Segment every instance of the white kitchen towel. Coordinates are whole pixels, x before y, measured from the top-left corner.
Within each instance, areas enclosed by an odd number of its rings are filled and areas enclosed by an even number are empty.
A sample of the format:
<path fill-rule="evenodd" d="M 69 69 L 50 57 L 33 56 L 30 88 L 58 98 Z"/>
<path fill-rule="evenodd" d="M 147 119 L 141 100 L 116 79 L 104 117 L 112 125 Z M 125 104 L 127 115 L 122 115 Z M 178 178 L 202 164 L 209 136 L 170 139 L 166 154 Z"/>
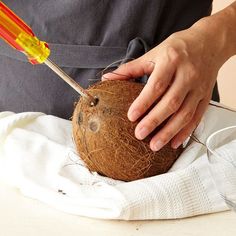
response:
<path fill-rule="evenodd" d="M 68 213 L 84 216 L 107 219 L 141 220 L 150 219 L 165 219 L 180 218 L 221 211 L 228 209 L 217 190 L 209 169 L 205 147 L 195 142 L 191 143 L 176 162 L 168 173 L 157 176 L 127 183 L 110 179 L 88 171 L 76 153 L 72 137 L 71 122 L 57 117 L 34 112 L 28 112 L 16 114 L 11 112 L 0 112 L 0 178 L 19 189 L 24 195 L 41 201 L 58 209 Z M 196 131 L 196 135 L 200 141 L 205 142 L 207 137 L 216 130 L 236 124 L 236 113 L 220 108 L 209 106 L 203 120 Z"/>

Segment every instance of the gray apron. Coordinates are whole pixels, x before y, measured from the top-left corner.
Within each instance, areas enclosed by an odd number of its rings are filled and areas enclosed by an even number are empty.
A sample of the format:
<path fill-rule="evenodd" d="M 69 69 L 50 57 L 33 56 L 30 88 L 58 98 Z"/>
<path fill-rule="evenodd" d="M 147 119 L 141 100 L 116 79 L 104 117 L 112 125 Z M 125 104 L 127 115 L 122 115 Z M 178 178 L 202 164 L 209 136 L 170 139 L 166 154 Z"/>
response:
<path fill-rule="evenodd" d="M 100 79 L 103 68 L 115 61 L 127 58 L 137 58 L 161 42 L 172 33 L 189 27 L 200 18 L 210 14 L 212 4 L 212 0 L 138 0 L 19 0 L 15 1 L 9 0 L 2 1 L 12 9 L 31 26 L 36 35 L 42 40 L 48 42 L 51 49 L 51 54 L 50 58 L 85 88 Z M 78 100 L 78 94 L 66 84 L 44 65 L 30 65 L 24 55 L 12 49 L 0 39 L 0 111 L 9 110 L 16 112 L 31 111 L 39 111 L 65 118 L 71 117 L 74 102 Z M 219 99 L 216 89 L 215 100 Z"/>

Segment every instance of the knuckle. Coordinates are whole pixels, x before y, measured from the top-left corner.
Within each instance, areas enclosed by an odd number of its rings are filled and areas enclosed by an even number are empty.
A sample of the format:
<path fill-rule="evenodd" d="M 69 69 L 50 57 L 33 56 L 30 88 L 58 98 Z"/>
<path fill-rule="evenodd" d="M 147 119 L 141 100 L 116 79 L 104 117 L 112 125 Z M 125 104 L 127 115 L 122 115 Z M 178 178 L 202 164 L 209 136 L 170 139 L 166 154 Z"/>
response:
<path fill-rule="evenodd" d="M 155 116 L 153 117 L 152 118 L 148 120 L 149 125 L 154 128 L 155 127 L 156 127 L 160 124 L 160 120 L 156 117 Z"/>
<path fill-rule="evenodd" d="M 155 67 L 156 64 L 154 59 L 150 60 L 148 60 L 147 67 L 149 71 L 153 71 Z"/>
<path fill-rule="evenodd" d="M 177 111 L 181 104 L 181 100 L 179 96 L 175 95 L 177 96 L 172 97 L 172 100 L 171 98 L 168 104 L 168 107 L 170 112 L 173 113 Z"/>
<path fill-rule="evenodd" d="M 206 87 L 203 85 L 199 85 L 199 89 L 198 87 L 199 92 L 201 95 L 205 94 L 206 90 Z"/>
<path fill-rule="evenodd" d="M 191 78 L 198 78 L 199 77 L 199 73 L 195 66 L 191 64 L 189 66 L 188 72 L 188 76 Z"/>
<path fill-rule="evenodd" d="M 207 84 L 203 83 L 199 85 L 198 88 L 199 94 L 200 92 L 201 97 L 205 97 L 205 95 L 209 93 L 209 86 L 208 88 Z"/>
<path fill-rule="evenodd" d="M 181 58 L 180 54 L 174 47 L 170 46 L 167 48 L 167 52 L 170 63 L 174 64 L 178 64 L 179 60 L 180 62 L 180 56 Z"/>
<path fill-rule="evenodd" d="M 168 38 L 168 40 L 172 41 L 179 40 L 179 32 L 175 32 L 171 34 Z"/>
<path fill-rule="evenodd" d="M 140 99 L 135 100 L 134 102 L 128 111 L 128 114 L 136 113 L 140 116 L 139 117 L 143 115 L 141 114 L 144 114 L 150 106 L 150 105 L 146 99 L 138 98 Z"/>
<path fill-rule="evenodd" d="M 151 105 L 151 103 L 143 99 L 140 103 L 141 104 L 139 108 L 139 112 L 142 113 L 146 112 L 146 111 Z"/>
<path fill-rule="evenodd" d="M 193 117 L 193 112 L 191 111 L 188 111 L 184 112 L 182 116 L 183 122 L 185 124 L 189 123 L 192 119 Z"/>
<path fill-rule="evenodd" d="M 185 76 L 183 81 L 184 85 L 184 86 L 188 86 L 192 84 L 196 84 L 200 75 L 199 74 L 198 69 L 197 71 L 196 67 L 191 64 L 188 64 L 186 68 Z"/>
<path fill-rule="evenodd" d="M 164 92 L 165 88 L 165 83 L 162 81 L 157 81 L 155 84 L 154 89 L 153 87 L 155 94 L 156 92 L 160 93 Z"/>
<path fill-rule="evenodd" d="M 168 143 L 170 140 L 174 135 L 171 131 L 166 131 L 161 135 L 160 139 L 161 139 L 163 143 Z"/>

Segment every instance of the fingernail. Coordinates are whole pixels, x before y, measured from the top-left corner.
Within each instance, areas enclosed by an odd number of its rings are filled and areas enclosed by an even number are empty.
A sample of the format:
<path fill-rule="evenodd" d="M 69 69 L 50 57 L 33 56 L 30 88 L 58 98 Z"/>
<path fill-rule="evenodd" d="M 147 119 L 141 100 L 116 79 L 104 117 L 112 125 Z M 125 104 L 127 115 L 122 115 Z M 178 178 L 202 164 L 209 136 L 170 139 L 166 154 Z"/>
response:
<path fill-rule="evenodd" d="M 174 143 L 171 145 L 173 149 L 177 149 L 182 143 L 178 141 L 175 143 Z"/>
<path fill-rule="evenodd" d="M 147 128 L 145 127 L 140 127 L 142 128 L 138 129 L 137 134 L 136 133 L 137 138 L 141 140 L 145 138 L 148 134 L 149 133 Z"/>
<path fill-rule="evenodd" d="M 153 149 L 151 150 L 155 151 L 159 151 L 164 145 L 165 144 L 161 141 L 157 141 L 153 146 Z"/>
<path fill-rule="evenodd" d="M 140 117 L 141 113 L 137 110 L 133 110 L 132 112 L 128 112 L 128 117 L 130 121 L 135 121 Z"/>

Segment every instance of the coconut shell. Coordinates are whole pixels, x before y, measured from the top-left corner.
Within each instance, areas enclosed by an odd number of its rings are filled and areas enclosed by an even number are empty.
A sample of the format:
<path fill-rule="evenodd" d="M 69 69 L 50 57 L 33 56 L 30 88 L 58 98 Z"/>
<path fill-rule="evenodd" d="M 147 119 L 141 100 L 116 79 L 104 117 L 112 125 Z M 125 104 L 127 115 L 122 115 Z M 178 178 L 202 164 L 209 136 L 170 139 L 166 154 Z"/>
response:
<path fill-rule="evenodd" d="M 94 171 L 100 174 L 117 180 L 130 181 L 148 177 L 165 173 L 171 167 L 182 151 L 182 148 L 175 150 L 171 148 L 169 143 L 158 152 L 154 152 L 149 148 L 150 136 L 141 141 L 135 138 L 134 133 L 137 122 L 130 122 L 127 117 L 127 111 L 134 100 L 140 93 L 144 86 L 143 84 L 126 81 L 106 81 L 100 82 L 92 86 L 88 89 L 89 93 L 98 98 L 98 102 L 96 106 L 90 106 L 84 98 L 81 97 L 75 108 L 73 115 L 73 135 L 77 150 L 81 158 L 85 163 L 90 171 Z"/>

